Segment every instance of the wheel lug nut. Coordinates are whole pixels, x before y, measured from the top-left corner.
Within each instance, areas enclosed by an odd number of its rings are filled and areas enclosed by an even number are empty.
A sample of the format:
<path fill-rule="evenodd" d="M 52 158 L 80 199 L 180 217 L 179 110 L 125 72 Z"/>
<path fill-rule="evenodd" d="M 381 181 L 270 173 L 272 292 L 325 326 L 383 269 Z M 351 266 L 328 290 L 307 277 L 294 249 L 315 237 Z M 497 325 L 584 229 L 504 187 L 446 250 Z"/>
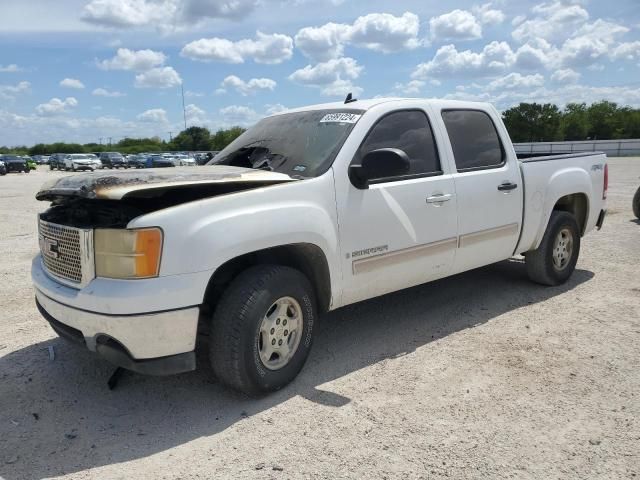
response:
<path fill-rule="evenodd" d="M 285 337 L 288 336 L 288 330 L 284 330 L 284 335 Z"/>
<path fill-rule="evenodd" d="M 287 324 L 287 319 L 284 319 L 283 322 L 283 326 L 286 326 Z"/>
<path fill-rule="evenodd" d="M 279 340 L 278 345 L 281 346 L 283 342 L 282 340 Z"/>
<path fill-rule="evenodd" d="M 279 325 L 280 323 L 280 319 L 278 319 L 280 318 L 276 319 L 276 325 Z"/>
<path fill-rule="evenodd" d="M 271 328 L 270 333 L 272 336 L 275 332 L 275 329 L 273 328 Z"/>
<path fill-rule="evenodd" d="M 276 341 L 274 338 L 272 341 L 272 345 L 275 345 Z"/>

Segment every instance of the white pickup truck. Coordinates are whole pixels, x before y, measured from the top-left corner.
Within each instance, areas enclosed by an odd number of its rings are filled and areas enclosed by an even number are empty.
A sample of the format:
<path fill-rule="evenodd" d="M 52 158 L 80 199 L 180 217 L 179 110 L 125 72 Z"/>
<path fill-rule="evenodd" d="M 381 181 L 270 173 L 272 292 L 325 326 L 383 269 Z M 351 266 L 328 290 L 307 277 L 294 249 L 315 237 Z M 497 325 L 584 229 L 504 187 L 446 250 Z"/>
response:
<path fill-rule="evenodd" d="M 123 368 L 147 374 L 171 374 L 195 369 L 195 348 L 198 329 L 208 331 L 210 361 L 220 382 L 251 395 L 276 390 L 293 380 L 303 366 L 312 345 L 318 315 L 346 305 L 497 262 L 522 253 L 531 280 L 552 286 L 567 281 L 576 266 L 582 236 L 604 222 L 608 169 L 604 153 L 585 153 L 518 159 L 499 114 L 490 104 L 416 99 L 377 99 L 326 104 L 292 110 L 262 119 L 202 167 L 81 174 L 52 180 L 37 193 L 37 199 L 53 202 L 39 217 L 40 253 L 33 261 L 32 272 L 38 309 L 60 336 L 70 339 Z"/>

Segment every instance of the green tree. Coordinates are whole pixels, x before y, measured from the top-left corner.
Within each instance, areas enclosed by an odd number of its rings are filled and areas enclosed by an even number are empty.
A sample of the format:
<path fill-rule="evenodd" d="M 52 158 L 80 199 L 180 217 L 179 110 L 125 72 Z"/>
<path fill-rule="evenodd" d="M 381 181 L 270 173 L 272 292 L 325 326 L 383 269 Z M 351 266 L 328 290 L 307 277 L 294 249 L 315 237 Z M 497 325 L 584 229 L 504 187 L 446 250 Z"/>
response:
<path fill-rule="evenodd" d="M 587 138 L 590 126 L 589 124 L 587 112 L 587 107 L 585 103 L 569 103 L 566 106 L 562 114 L 561 129 L 564 140 L 584 140 Z"/>
<path fill-rule="evenodd" d="M 170 145 L 172 150 L 189 151 L 208 150 L 210 145 L 211 137 L 210 132 L 207 128 L 192 126 L 181 132 L 175 137 L 173 139 Z"/>
<path fill-rule="evenodd" d="M 558 107 L 552 104 L 521 103 L 517 106 L 511 108 L 503 112 L 503 119 L 511 138 L 515 142 L 526 142 L 559 140 L 561 136 L 559 128 L 561 119 L 561 113 Z"/>
<path fill-rule="evenodd" d="M 223 149 L 233 141 L 245 131 L 245 129 L 238 126 L 236 126 L 226 130 L 220 129 L 211 137 L 210 149 L 215 151 L 219 151 Z"/>
<path fill-rule="evenodd" d="M 623 133 L 620 128 L 620 117 L 618 107 L 616 103 L 603 100 L 592 104 L 587 111 L 590 126 L 588 136 L 592 139 L 596 140 L 601 139 L 610 139 L 619 138 Z"/>

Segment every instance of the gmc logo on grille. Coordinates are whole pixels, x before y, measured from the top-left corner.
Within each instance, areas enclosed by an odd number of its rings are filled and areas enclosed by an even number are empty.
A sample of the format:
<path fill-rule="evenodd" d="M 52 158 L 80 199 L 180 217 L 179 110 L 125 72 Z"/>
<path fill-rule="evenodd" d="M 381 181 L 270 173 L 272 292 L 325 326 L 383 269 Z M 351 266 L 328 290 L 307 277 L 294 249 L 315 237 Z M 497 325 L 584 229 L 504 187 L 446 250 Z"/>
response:
<path fill-rule="evenodd" d="M 51 239 L 41 235 L 39 237 L 40 249 L 43 254 L 48 256 L 52 258 L 58 258 L 58 244 L 57 240 Z"/>

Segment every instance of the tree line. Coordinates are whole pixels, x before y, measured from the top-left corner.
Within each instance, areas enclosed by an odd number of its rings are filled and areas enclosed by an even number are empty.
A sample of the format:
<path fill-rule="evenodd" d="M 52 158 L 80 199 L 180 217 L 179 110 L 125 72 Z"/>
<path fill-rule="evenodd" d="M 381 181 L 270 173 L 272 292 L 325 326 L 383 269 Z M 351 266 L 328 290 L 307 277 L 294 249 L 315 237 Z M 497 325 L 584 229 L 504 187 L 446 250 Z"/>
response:
<path fill-rule="evenodd" d="M 158 137 L 142 138 L 125 138 L 115 143 L 110 144 L 90 143 L 83 144 L 58 142 L 48 144 L 40 143 L 29 147 L 25 146 L 11 147 L 0 146 L 0 154 L 10 153 L 20 155 L 41 155 L 57 153 L 96 153 L 106 151 L 116 151 L 126 154 L 132 154 L 146 152 L 177 151 L 220 151 L 246 130 L 240 127 L 234 127 L 227 129 L 220 129 L 212 134 L 207 128 L 194 126 L 182 131 L 169 142 L 163 140 Z"/>
<path fill-rule="evenodd" d="M 626 106 L 618 106 L 615 102 L 601 101 L 588 105 L 584 103 L 569 103 L 562 110 L 555 104 L 522 103 L 503 112 L 502 117 L 513 142 L 568 141 L 593 140 L 603 140 L 640 138 L 640 109 L 636 109 Z"/>

